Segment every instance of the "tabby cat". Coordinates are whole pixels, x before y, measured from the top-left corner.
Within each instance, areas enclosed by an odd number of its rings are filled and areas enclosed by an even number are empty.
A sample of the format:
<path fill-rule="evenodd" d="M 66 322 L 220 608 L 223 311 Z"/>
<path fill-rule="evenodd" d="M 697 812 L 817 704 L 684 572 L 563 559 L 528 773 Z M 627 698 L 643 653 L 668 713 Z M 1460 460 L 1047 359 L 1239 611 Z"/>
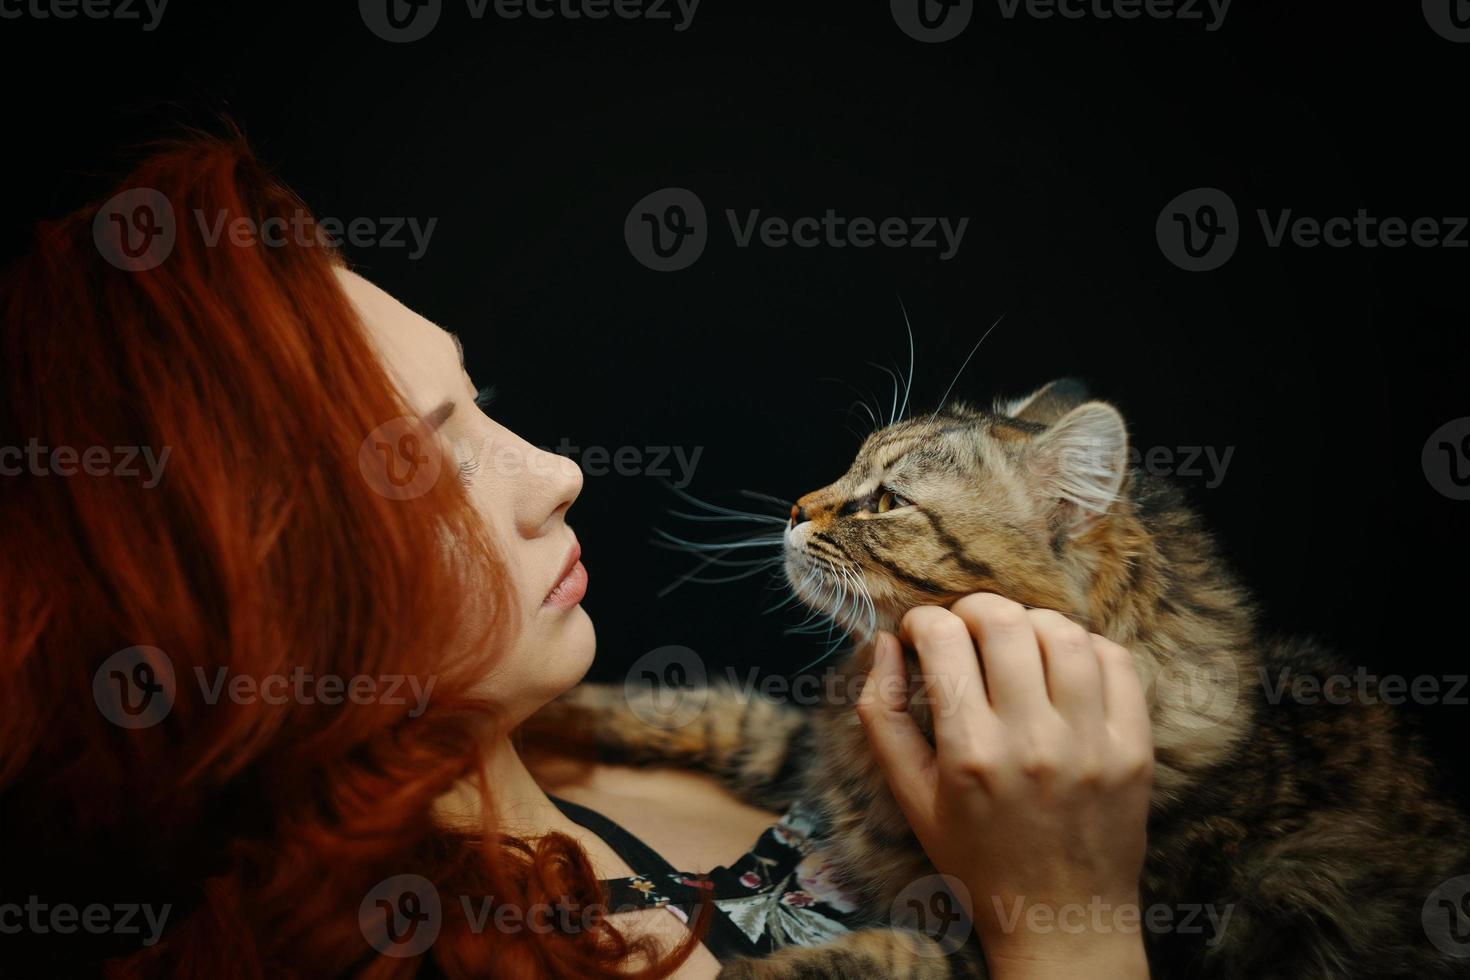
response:
<path fill-rule="evenodd" d="M 1470 959 L 1454 959 L 1427 939 L 1429 894 L 1445 880 L 1470 873 L 1470 835 L 1459 813 L 1434 798 L 1428 764 L 1378 698 L 1350 705 L 1277 694 L 1281 678 L 1350 673 L 1309 643 L 1271 641 L 1258 633 L 1248 596 L 1227 571 L 1210 536 L 1171 486 L 1130 468 L 1124 418 L 1065 379 L 989 411 L 957 406 L 891 424 L 868 437 L 844 477 L 800 499 L 784 536 L 786 573 L 801 600 L 837 617 L 859 638 L 896 625 L 907 610 L 984 590 L 1062 613 L 1130 649 L 1148 689 L 1156 746 L 1156 773 L 1142 890 L 1143 905 L 1226 910 L 1229 919 L 1200 917 L 1199 928 L 1144 933 L 1153 977 L 1234 980 L 1329 980 L 1470 976 Z M 610 759 L 704 767 L 752 802 L 778 810 L 798 798 L 817 804 L 832 828 L 839 865 L 878 923 L 906 884 L 933 873 L 888 791 L 849 702 L 804 710 L 713 688 L 698 723 L 670 729 L 649 726 L 619 687 L 583 686 L 547 709 L 537 722 L 563 734 L 580 726 Z M 973 946 L 946 958 L 920 934 L 885 927 L 857 931 L 825 946 L 783 949 L 770 958 L 726 966 L 731 977 L 984 977 L 983 961 Z M 847 667 L 861 672 L 867 647 L 859 642 Z"/>

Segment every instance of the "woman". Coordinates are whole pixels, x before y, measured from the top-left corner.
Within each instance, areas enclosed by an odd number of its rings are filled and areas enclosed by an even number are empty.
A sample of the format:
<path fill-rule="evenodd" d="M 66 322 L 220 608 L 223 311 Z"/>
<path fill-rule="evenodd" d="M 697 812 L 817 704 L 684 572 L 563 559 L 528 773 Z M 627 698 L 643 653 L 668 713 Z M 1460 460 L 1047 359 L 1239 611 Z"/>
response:
<path fill-rule="evenodd" d="M 0 289 L 0 445 L 16 449 L 3 462 L 0 652 L 7 679 L 0 718 L 0 790 L 8 841 L 4 891 L 43 909 L 8 931 L 70 972 L 100 961 L 112 977 L 713 976 L 721 966 L 694 929 L 661 909 L 599 916 L 600 880 L 638 874 L 618 849 L 551 800 L 518 754 L 511 733 L 540 707 L 578 682 L 594 655 L 593 627 L 579 604 L 587 580 L 566 515 L 582 486 L 574 464 L 531 447 L 481 412 L 454 338 L 346 269 L 303 220 L 304 207 L 262 172 L 238 139 L 196 138 L 158 147 L 121 183 L 123 202 L 46 225 Z M 935 866 L 964 884 L 994 977 L 1147 976 L 1137 933 L 1016 929 L 983 896 L 1136 903 L 1151 755 L 1139 683 L 1117 648 L 1094 636 L 1089 656 L 1051 678 L 1050 700 L 965 703 L 932 749 L 910 722 L 892 683 L 869 684 L 858 714 Z M 731 862 L 778 816 L 745 806 L 701 775 L 601 768 L 563 791 L 592 810 L 619 814 L 630 833 L 691 874 Z M 982 660 L 993 701 L 1009 672 L 1058 650 L 1071 624 L 985 596 L 914 612 L 902 631 L 928 673 L 980 689 Z M 101 915 L 85 930 L 56 909 L 143 909 L 157 929 L 142 936 Z M 902 681 L 898 638 L 883 637 L 873 676 Z M 211 240 L 195 229 L 199 213 L 243 230 Z M 571 915 L 485 918 L 491 909 L 570 911 Z"/>

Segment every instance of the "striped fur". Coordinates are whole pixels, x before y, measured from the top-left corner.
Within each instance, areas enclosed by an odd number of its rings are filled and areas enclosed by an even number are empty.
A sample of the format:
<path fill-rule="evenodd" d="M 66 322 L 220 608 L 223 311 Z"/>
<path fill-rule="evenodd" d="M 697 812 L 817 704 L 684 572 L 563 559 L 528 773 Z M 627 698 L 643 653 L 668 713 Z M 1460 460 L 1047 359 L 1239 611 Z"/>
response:
<path fill-rule="evenodd" d="M 1470 976 L 1469 960 L 1452 960 L 1428 943 L 1420 917 L 1423 904 L 1438 883 L 1470 872 L 1470 834 L 1461 815 L 1435 798 L 1429 766 L 1397 718 L 1383 704 L 1268 704 L 1262 684 L 1283 669 L 1318 675 L 1352 672 L 1310 644 L 1273 641 L 1260 635 L 1249 598 L 1225 567 L 1214 542 L 1174 488 L 1126 468 L 1127 433 L 1117 412 L 1065 380 L 989 412 L 959 406 L 888 426 L 868 438 L 843 478 L 802 498 L 787 537 L 787 575 L 802 600 L 837 617 L 859 640 L 848 666 L 863 671 L 868 631 L 891 628 L 916 604 L 945 604 L 974 591 L 993 591 L 1029 606 L 1054 609 L 1131 649 L 1149 693 L 1157 758 L 1149 853 L 1142 880 L 1145 905 L 1212 905 L 1231 914 L 1222 935 L 1171 931 L 1145 935 L 1154 976 L 1230 980 L 1324 980 Z M 806 713 L 715 692 L 701 722 L 682 732 L 658 732 L 636 721 L 620 691 L 574 694 L 572 701 L 598 715 L 596 741 L 623 758 L 702 765 L 757 801 L 774 806 L 796 794 L 820 804 L 834 829 L 840 863 L 874 915 L 881 918 L 904 885 L 933 873 L 872 760 L 852 705 L 825 705 Z M 779 974 L 742 966 L 740 976 L 884 976 L 907 940 L 859 933 L 829 947 L 783 951 Z M 834 580 L 860 580 L 872 603 L 834 603 Z M 957 976 L 975 970 L 972 951 L 946 965 Z M 793 759 L 810 759 L 804 773 L 793 772 Z"/>

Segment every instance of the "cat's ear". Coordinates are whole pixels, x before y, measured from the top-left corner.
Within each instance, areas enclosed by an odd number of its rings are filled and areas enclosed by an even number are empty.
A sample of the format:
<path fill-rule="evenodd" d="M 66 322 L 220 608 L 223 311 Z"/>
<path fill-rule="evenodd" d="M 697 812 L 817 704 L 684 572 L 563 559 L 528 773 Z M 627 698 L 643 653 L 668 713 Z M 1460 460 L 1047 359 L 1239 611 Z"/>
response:
<path fill-rule="evenodd" d="M 1034 439 L 1027 454 L 1028 469 L 1036 491 L 1057 503 L 1059 521 L 1073 534 L 1082 533 L 1106 514 L 1121 493 L 1128 462 L 1128 440 L 1125 422 L 1118 411 L 1104 402 L 1089 401 L 1068 411 Z"/>
<path fill-rule="evenodd" d="M 1068 412 L 1088 401 L 1089 395 L 1087 388 L 1081 381 L 1073 378 L 1061 378 L 1051 382 L 1026 397 L 1008 400 L 999 400 L 995 407 L 996 413 L 1020 420 L 1047 425 L 1053 424 Z"/>

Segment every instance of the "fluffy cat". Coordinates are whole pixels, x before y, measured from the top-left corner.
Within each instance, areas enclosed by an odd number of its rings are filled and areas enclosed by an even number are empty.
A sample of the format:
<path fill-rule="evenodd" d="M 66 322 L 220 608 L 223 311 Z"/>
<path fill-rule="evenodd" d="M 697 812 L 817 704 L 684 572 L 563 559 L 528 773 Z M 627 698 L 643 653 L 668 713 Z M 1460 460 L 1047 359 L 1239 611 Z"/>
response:
<path fill-rule="evenodd" d="M 1156 744 L 1156 772 L 1142 889 L 1143 906 L 1210 907 L 1229 919 L 1198 916 L 1197 930 L 1144 931 L 1153 977 L 1219 980 L 1322 980 L 1470 976 L 1470 959 L 1454 960 L 1426 938 L 1425 902 L 1439 883 L 1470 872 L 1470 835 L 1459 813 L 1435 799 L 1428 763 L 1388 709 L 1375 699 L 1348 705 L 1268 695 L 1283 678 L 1349 673 L 1316 646 L 1260 636 L 1247 595 L 1226 569 L 1209 534 L 1171 486 L 1128 468 L 1128 438 L 1121 414 L 1068 379 L 990 411 L 957 406 L 890 425 L 868 437 L 844 477 L 800 499 L 785 534 L 787 576 L 802 601 L 834 616 L 859 638 L 895 626 L 908 609 L 989 590 L 1029 606 L 1055 609 L 1130 649 L 1148 690 Z M 801 710 L 715 688 L 697 722 L 669 730 L 645 724 L 623 689 L 588 685 L 549 707 L 531 726 L 563 737 L 582 731 L 610 760 L 703 766 L 753 802 L 778 810 L 798 798 L 817 804 L 832 829 L 837 863 L 878 923 L 904 886 L 933 872 L 886 787 L 849 702 Z M 947 957 L 914 932 L 874 927 L 821 947 L 793 948 L 725 968 L 728 977 L 984 977 L 983 961 L 973 946 Z M 864 671 L 866 647 L 859 642 L 845 669 Z"/>

